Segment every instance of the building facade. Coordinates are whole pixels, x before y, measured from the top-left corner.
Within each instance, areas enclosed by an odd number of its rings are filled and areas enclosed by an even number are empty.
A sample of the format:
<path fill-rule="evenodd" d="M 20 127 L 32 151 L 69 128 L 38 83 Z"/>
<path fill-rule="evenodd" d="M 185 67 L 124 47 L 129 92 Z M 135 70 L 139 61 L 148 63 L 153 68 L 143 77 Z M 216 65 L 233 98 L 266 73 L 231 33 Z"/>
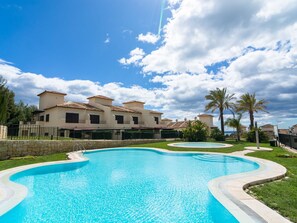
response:
<path fill-rule="evenodd" d="M 35 112 L 33 123 L 20 123 L 20 129 L 24 135 L 32 124 L 45 128 L 48 127 L 55 127 L 59 129 L 61 136 L 68 137 L 70 130 L 90 130 L 107 129 L 114 130 L 137 129 L 152 129 L 157 131 L 161 129 L 161 119 L 162 113 L 160 112 L 148 110 L 144 108 L 144 102 L 134 101 L 124 102 L 122 107 L 113 105 L 113 99 L 105 96 L 98 95 L 89 97 L 87 103 L 73 102 L 66 102 L 65 99 L 66 94 L 52 91 L 44 91 L 38 95 L 39 97 L 39 110 Z M 46 135 L 55 134 L 49 132 L 44 134 Z"/>
<path fill-rule="evenodd" d="M 185 119 L 181 121 L 175 120 L 177 121 L 173 121 L 169 119 L 166 119 L 162 120 L 164 124 L 165 124 L 167 128 L 177 130 L 182 130 L 187 128 L 189 124 L 189 122 L 192 122 L 196 120 L 200 120 L 203 123 L 208 127 L 209 133 L 213 128 L 217 128 L 217 127 L 213 125 L 213 115 L 205 114 L 200 114 L 193 120 L 189 120 Z"/>
<path fill-rule="evenodd" d="M 268 124 L 264 124 L 266 125 L 260 126 L 260 128 L 269 138 L 270 139 L 274 139 L 275 137 L 274 125 Z"/>

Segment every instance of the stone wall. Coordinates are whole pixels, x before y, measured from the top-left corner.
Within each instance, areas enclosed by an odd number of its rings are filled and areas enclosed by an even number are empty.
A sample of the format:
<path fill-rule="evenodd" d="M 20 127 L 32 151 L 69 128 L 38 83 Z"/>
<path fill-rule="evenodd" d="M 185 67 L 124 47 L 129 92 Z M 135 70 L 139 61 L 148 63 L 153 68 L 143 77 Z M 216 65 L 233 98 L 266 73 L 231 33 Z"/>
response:
<path fill-rule="evenodd" d="M 0 125 L 0 140 L 8 138 L 7 137 L 7 126 Z"/>
<path fill-rule="evenodd" d="M 8 159 L 12 157 L 18 157 L 30 155 L 35 156 L 45 155 L 64 152 L 70 152 L 83 149 L 81 148 L 88 150 L 102 148 L 108 148 L 126 146 L 140 144 L 156 142 L 164 141 L 165 140 L 149 139 L 143 139 L 139 140 L 68 140 L 64 140 L 66 141 L 60 140 L 6 140 L 0 141 L 0 160 L 4 160 Z"/>

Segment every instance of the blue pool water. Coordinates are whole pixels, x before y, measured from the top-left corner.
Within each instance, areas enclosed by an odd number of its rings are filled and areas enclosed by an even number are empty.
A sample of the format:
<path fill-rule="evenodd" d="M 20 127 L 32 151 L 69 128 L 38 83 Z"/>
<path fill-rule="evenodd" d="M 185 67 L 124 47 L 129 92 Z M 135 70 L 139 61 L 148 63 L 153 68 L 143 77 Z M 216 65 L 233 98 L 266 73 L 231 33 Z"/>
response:
<path fill-rule="evenodd" d="M 180 142 L 182 143 L 178 143 L 168 144 L 171 146 L 180 147 L 197 148 L 224 148 L 227 144 L 220 143 L 204 142 Z M 231 145 L 229 146 L 226 147 L 228 147 L 233 146 Z"/>
<path fill-rule="evenodd" d="M 18 173 L 12 176 L 11 180 L 24 185 L 29 189 L 28 195 L 19 205 L 0 217 L 0 222 L 27 223 L 54 223 L 69 222 L 73 223 L 110 222 L 224 222 L 232 223 L 238 221 L 211 195 L 206 184 L 211 180 L 220 176 L 255 170 L 259 165 L 247 160 L 225 156 L 200 154 L 170 154 L 144 149 L 115 149 L 88 153 L 84 154 L 90 159 L 84 165 L 79 164 L 56 165 L 37 168 Z"/>

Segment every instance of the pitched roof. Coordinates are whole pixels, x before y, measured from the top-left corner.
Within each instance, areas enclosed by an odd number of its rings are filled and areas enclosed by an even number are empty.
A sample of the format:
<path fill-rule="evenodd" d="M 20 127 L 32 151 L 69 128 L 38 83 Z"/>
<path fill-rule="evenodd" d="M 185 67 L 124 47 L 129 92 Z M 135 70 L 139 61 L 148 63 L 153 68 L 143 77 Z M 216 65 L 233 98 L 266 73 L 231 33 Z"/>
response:
<path fill-rule="evenodd" d="M 141 112 L 128 108 L 120 106 L 107 106 L 110 107 L 112 111 L 125 112 L 130 113 L 134 113 L 141 114 Z"/>
<path fill-rule="evenodd" d="M 164 114 L 162 112 L 154 111 L 150 110 L 149 112 L 152 114 Z"/>
<path fill-rule="evenodd" d="M 79 109 L 84 110 L 97 111 L 104 112 L 104 110 L 97 108 L 89 104 L 84 103 L 72 102 L 65 102 L 67 103 L 59 104 L 55 105 L 55 106 L 44 109 L 46 110 L 58 107 L 65 108 Z"/>
<path fill-rule="evenodd" d="M 202 114 L 198 115 L 198 117 L 215 117 L 213 115 L 207 114 Z"/>
<path fill-rule="evenodd" d="M 189 123 L 189 121 L 179 121 L 175 122 L 172 122 L 167 125 L 168 128 L 172 128 L 176 129 L 181 128 L 187 128 Z"/>
<path fill-rule="evenodd" d="M 137 103 L 145 104 L 145 102 L 138 101 L 136 100 L 131 100 L 133 101 L 124 102 L 123 104 Z"/>
<path fill-rule="evenodd" d="M 41 96 L 42 94 L 49 93 L 54 94 L 65 95 L 63 96 L 67 95 L 67 94 L 55 91 L 50 91 L 46 90 L 41 93 L 36 96 Z"/>
<path fill-rule="evenodd" d="M 108 100 L 114 100 L 114 99 L 101 95 L 95 95 L 97 96 L 92 96 L 87 98 L 87 99 L 96 98 Z"/>
<path fill-rule="evenodd" d="M 266 124 L 261 126 L 259 126 L 263 128 L 264 127 L 265 128 L 274 127 L 274 126 L 270 124 Z"/>

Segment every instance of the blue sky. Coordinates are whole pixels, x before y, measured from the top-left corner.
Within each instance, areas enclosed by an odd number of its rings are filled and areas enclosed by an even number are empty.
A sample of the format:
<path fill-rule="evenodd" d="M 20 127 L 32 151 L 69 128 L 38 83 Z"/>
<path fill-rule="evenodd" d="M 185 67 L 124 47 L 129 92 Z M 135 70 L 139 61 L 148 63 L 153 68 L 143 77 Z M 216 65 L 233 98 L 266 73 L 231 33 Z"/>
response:
<path fill-rule="evenodd" d="M 44 74 L 48 77 L 58 76 L 68 80 L 82 78 L 103 83 L 114 82 L 121 82 L 128 85 L 135 84 L 146 84 L 148 80 L 139 75 L 140 71 L 131 67 L 125 70 L 117 60 L 128 53 L 136 44 L 138 34 L 146 32 L 158 32 L 161 4 L 160 0 L 150 0 L 144 1 L 134 0 L 124 1 L 120 0 L 110 1 L 105 0 L 75 1 L 71 0 L 15 1 L 1 1 L 0 25 L 1 29 L 0 41 L 1 57 L 12 62 L 23 70 Z M 144 43 L 141 47 L 149 49 L 152 47 Z M 105 44 L 107 38 L 111 41 Z"/>
<path fill-rule="evenodd" d="M 217 87 L 227 87 L 230 93 L 235 93 L 237 97 L 244 93 L 255 93 L 259 99 L 269 100 L 269 113 L 260 113 L 255 116 L 260 124 L 277 123 L 284 128 L 297 123 L 297 19 L 296 15 L 297 4 L 296 0 L 256 0 L 248 3 L 244 0 L 125 0 L 86 0 L 28 0 L 24 1 L 0 0 L 0 75 L 7 79 L 7 84 L 16 94 L 16 98 L 30 104 L 37 104 L 37 94 L 46 89 L 68 93 L 67 100 L 78 101 L 85 101 L 88 96 L 101 94 L 114 98 L 116 104 L 129 100 L 144 100 L 147 107 L 164 112 L 164 117 L 175 119 L 192 119 L 198 114 L 204 112 L 205 101 L 204 96 Z M 244 115 L 243 123 L 248 125 L 248 116 Z M 161 13 L 164 13 L 159 31 Z"/>

